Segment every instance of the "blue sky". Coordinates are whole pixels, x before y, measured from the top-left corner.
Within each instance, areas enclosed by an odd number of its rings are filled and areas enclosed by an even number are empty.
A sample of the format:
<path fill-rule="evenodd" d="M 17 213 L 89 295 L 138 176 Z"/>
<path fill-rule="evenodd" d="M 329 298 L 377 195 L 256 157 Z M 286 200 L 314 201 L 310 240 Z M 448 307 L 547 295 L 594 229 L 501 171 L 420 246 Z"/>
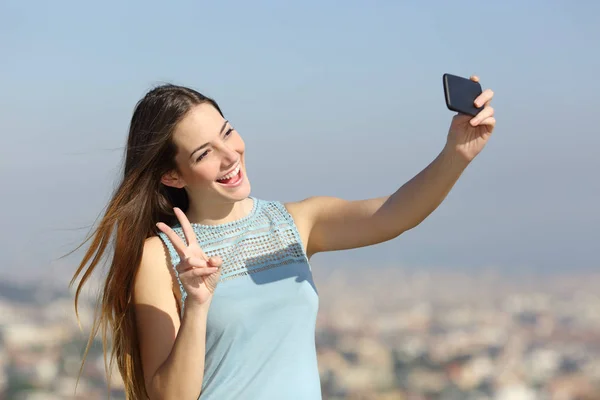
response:
<path fill-rule="evenodd" d="M 248 166 L 254 196 L 290 201 L 318 194 L 355 199 L 390 194 L 428 164 L 442 148 L 452 113 L 445 109 L 441 83 L 442 73 L 479 74 L 483 86 L 494 89 L 498 124 L 490 144 L 465 173 L 442 206 L 420 226 L 397 239 L 375 247 L 315 257 L 315 264 L 400 265 L 422 268 L 490 267 L 560 271 L 600 267 L 597 253 L 600 188 L 600 130 L 595 116 L 600 105 L 598 3 L 557 1 L 453 2 L 342 1 L 264 2 L 218 1 L 41 2 L 6 0 L 0 3 L 0 46 L 2 50 L 0 112 L 3 145 L 0 150 L 0 176 L 6 184 L 0 201 L 5 229 L 0 247 L 0 273 L 7 275 L 40 273 L 60 266 L 52 261 L 72 248 L 88 231 L 76 229 L 92 224 L 102 210 L 118 180 L 129 119 L 136 101 L 152 86 L 166 81 L 191 86 L 216 99 L 246 141 Z"/>

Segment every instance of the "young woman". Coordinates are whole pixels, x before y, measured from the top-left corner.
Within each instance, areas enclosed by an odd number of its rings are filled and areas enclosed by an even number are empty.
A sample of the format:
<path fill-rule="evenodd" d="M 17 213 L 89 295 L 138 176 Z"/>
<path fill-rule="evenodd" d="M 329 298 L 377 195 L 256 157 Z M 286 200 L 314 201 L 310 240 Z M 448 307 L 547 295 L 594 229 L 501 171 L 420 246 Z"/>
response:
<path fill-rule="evenodd" d="M 459 114 L 453 117 L 445 145 L 435 160 L 390 196 L 357 201 L 326 197 L 311 197 L 289 204 L 252 198 L 245 163 L 245 146 L 239 132 L 226 120 L 216 102 L 191 89 L 167 84 L 149 91 L 136 106 L 129 131 L 124 176 L 94 234 L 90 246 L 70 284 L 82 274 L 75 298 L 76 311 L 80 290 L 109 247 L 112 255 L 101 301 L 101 312 L 90 337 L 90 341 L 101 326 L 106 347 L 107 334 L 112 338 L 112 352 L 124 381 L 128 399 L 321 399 L 314 333 L 319 298 L 312 279 L 309 261 L 314 253 L 367 246 L 387 241 L 418 225 L 441 203 L 469 163 L 483 149 L 495 126 L 491 89 L 485 90 L 474 103 L 485 108 L 474 118 Z"/>

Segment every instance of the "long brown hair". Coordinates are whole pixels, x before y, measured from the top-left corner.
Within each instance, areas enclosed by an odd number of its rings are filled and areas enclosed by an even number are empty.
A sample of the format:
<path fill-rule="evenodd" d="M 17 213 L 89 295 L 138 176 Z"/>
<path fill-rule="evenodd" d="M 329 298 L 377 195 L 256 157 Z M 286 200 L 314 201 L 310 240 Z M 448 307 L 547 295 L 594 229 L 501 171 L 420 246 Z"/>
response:
<path fill-rule="evenodd" d="M 124 382 L 127 399 L 147 398 L 142 368 L 133 302 L 133 287 L 142 255 L 145 240 L 157 233 L 155 224 L 160 221 L 170 224 L 177 222 L 172 207 L 178 207 L 185 211 L 189 205 L 186 191 L 161 185 L 160 179 L 163 174 L 176 169 L 175 158 L 177 151 L 171 137 L 176 126 L 193 106 L 207 102 L 223 114 L 215 101 L 189 88 L 167 84 L 152 89 L 137 103 L 131 120 L 127 143 L 123 177 L 97 226 L 78 248 L 92 241 L 71 281 L 69 287 L 82 275 L 75 294 L 75 312 L 79 322 L 78 301 L 82 288 L 110 247 L 112 251 L 109 270 L 100 296 L 98 306 L 81 366 L 80 375 L 89 349 L 97 332 L 101 328 L 105 367 L 108 381 L 110 386 L 110 367 L 116 362 Z M 112 343 L 109 361 L 107 358 L 109 332 Z"/>

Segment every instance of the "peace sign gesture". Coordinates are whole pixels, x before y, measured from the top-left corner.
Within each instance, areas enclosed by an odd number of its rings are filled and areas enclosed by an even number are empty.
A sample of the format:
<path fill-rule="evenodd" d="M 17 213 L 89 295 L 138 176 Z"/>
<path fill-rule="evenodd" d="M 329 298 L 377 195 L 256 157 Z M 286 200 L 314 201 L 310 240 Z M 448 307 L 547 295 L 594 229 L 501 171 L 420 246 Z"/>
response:
<path fill-rule="evenodd" d="M 169 238 L 180 258 L 180 262 L 176 268 L 181 282 L 187 294 L 186 302 L 193 302 L 198 305 L 209 304 L 217 284 L 220 278 L 222 261 L 219 257 L 212 257 L 209 259 L 200 247 L 193 229 L 189 221 L 185 215 L 177 206 L 174 210 L 179 221 L 186 239 L 187 244 L 177 235 L 173 229 L 161 222 L 157 223 L 157 227 Z"/>

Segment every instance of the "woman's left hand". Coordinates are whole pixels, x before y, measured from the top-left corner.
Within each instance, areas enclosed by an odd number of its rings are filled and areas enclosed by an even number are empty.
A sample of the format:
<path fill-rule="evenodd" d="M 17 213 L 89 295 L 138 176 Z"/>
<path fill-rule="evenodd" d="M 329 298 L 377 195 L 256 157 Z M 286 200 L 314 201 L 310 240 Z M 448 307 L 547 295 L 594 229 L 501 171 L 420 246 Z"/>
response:
<path fill-rule="evenodd" d="M 485 146 L 489 139 L 494 129 L 496 122 L 494 115 L 494 111 L 490 104 L 494 94 L 492 90 L 486 89 L 475 100 L 475 106 L 479 107 L 483 105 L 484 107 L 474 118 L 468 115 L 460 114 L 454 116 L 449 130 L 446 147 L 447 150 L 455 152 L 469 162 L 473 160 Z M 480 81 L 477 76 L 472 76 L 470 79 L 476 82 Z"/>

